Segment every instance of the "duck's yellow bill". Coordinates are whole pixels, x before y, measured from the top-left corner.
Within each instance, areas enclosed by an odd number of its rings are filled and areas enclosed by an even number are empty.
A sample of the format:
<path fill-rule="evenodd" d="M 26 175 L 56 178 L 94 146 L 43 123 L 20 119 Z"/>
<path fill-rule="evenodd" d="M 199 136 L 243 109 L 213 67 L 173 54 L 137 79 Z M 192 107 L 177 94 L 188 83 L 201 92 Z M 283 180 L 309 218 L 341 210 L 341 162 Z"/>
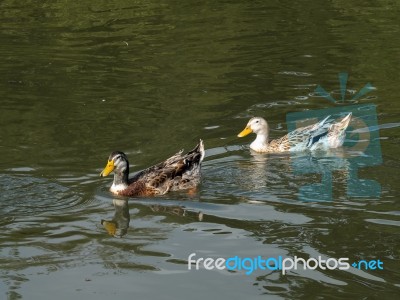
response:
<path fill-rule="evenodd" d="M 252 129 L 250 127 L 246 127 L 245 129 L 238 134 L 238 137 L 242 137 L 246 136 L 251 133 L 252 133 Z"/>
<path fill-rule="evenodd" d="M 108 161 L 108 162 L 105 168 L 104 169 L 100 174 L 101 177 L 103 177 L 107 176 L 113 171 L 115 166 L 114 167 L 114 162 L 112 161 Z"/>

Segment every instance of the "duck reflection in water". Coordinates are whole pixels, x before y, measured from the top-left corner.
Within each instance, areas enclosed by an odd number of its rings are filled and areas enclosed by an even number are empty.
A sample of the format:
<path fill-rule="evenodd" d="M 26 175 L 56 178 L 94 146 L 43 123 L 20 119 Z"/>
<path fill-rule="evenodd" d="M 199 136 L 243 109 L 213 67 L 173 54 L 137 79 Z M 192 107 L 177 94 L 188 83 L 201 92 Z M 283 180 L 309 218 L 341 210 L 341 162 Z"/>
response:
<path fill-rule="evenodd" d="M 112 220 L 106 220 L 102 219 L 101 223 L 108 233 L 113 236 L 118 238 L 122 237 L 126 235 L 129 227 L 130 219 L 128 200 L 122 199 L 113 199 L 113 203 L 115 211 L 114 215 Z M 203 212 L 193 212 L 187 211 L 185 207 L 181 206 L 173 205 L 174 206 L 156 204 L 148 205 L 148 206 L 152 212 L 159 214 L 164 214 L 164 213 L 176 216 L 189 218 L 193 219 L 193 218 L 199 221 L 203 221 Z"/>
<path fill-rule="evenodd" d="M 307 201 L 332 201 L 333 197 L 343 197 L 356 195 L 356 193 L 360 194 L 360 189 L 364 189 L 371 193 L 372 191 L 366 187 L 363 180 L 358 179 L 357 172 L 357 165 L 353 162 L 359 153 L 350 148 L 339 148 L 323 151 L 288 154 L 266 154 L 250 151 L 250 158 L 238 161 L 240 172 L 240 178 L 246 178 L 246 181 L 237 181 L 239 185 L 247 191 L 258 192 L 258 200 L 282 198 L 287 199 Z M 355 186 L 359 187 L 357 192 Z"/>
<path fill-rule="evenodd" d="M 129 225 L 130 221 L 130 217 L 128 204 L 128 200 L 118 199 L 113 199 L 113 203 L 115 211 L 113 218 L 109 221 L 105 220 L 101 220 L 101 224 L 102 224 L 109 234 L 115 237 L 121 237 L 126 235 Z"/>

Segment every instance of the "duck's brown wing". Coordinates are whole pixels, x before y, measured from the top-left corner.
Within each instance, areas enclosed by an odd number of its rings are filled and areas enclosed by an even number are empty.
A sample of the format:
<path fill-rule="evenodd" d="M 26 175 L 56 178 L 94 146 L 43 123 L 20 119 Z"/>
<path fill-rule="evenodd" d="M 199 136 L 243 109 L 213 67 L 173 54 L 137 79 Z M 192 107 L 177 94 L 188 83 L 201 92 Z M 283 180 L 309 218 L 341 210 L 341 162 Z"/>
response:
<path fill-rule="evenodd" d="M 173 164 L 181 159 L 182 159 L 182 151 L 183 153 L 182 149 L 181 151 L 172 156 L 166 160 L 162 162 L 152 166 L 137 173 L 131 178 L 129 179 L 129 183 L 131 183 L 141 180 L 139 179 L 143 179 L 147 176 L 157 173 L 161 171 L 169 165 Z"/>
<path fill-rule="evenodd" d="M 159 194 L 164 194 L 171 190 L 187 189 L 196 185 L 200 182 L 200 169 L 201 163 L 204 157 L 204 146 L 202 141 L 200 139 L 200 143 L 192 150 L 185 154 L 181 151 L 177 153 L 163 162 L 148 168 L 138 173 L 130 179 L 130 186 L 139 186 L 144 189 L 146 194 L 152 195 Z"/>

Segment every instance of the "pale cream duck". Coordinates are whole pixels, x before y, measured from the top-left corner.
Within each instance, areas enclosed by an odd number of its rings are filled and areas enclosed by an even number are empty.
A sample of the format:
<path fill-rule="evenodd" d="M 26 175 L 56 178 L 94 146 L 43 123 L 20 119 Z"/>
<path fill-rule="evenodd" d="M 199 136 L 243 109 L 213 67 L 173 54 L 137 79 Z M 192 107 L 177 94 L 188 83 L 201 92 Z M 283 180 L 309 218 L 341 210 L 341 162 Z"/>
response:
<path fill-rule="evenodd" d="M 298 152 L 308 150 L 312 151 L 317 150 L 327 150 L 333 148 L 337 148 L 343 145 L 346 133 L 345 132 L 351 120 L 352 114 L 348 113 L 341 121 L 335 123 L 329 116 L 317 123 L 296 129 L 281 138 L 273 140 L 269 140 L 269 127 L 267 121 L 260 117 L 254 117 L 249 120 L 244 130 L 239 133 L 237 137 L 244 137 L 251 133 L 255 133 L 257 135 L 255 140 L 250 144 L 250 148 L 256 152 L 265 153 L 273 153 Z"/>

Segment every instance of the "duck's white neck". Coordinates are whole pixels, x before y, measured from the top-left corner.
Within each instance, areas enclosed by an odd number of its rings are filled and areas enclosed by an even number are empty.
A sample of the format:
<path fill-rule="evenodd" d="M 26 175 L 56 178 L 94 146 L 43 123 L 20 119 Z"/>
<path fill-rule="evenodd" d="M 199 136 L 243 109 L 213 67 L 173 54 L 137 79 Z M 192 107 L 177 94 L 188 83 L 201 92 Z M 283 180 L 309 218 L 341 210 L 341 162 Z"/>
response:
<path fill-rule="evenodd" d="M 110 189 L 111 192 L 114 193 L 118 193 L 126 189 L 129 186 L 125 183 L 117 183 L 119 184 L 113 183 Z"/>
<path fill-rule="evenodd" d="M 267 131 L 263 131 L 263 132 L 258 133 L 256 139 L 250 144 L 250 148 L 258 152 L 263 152 L 267 151 L 268 145 L 268 133 Z"/>

